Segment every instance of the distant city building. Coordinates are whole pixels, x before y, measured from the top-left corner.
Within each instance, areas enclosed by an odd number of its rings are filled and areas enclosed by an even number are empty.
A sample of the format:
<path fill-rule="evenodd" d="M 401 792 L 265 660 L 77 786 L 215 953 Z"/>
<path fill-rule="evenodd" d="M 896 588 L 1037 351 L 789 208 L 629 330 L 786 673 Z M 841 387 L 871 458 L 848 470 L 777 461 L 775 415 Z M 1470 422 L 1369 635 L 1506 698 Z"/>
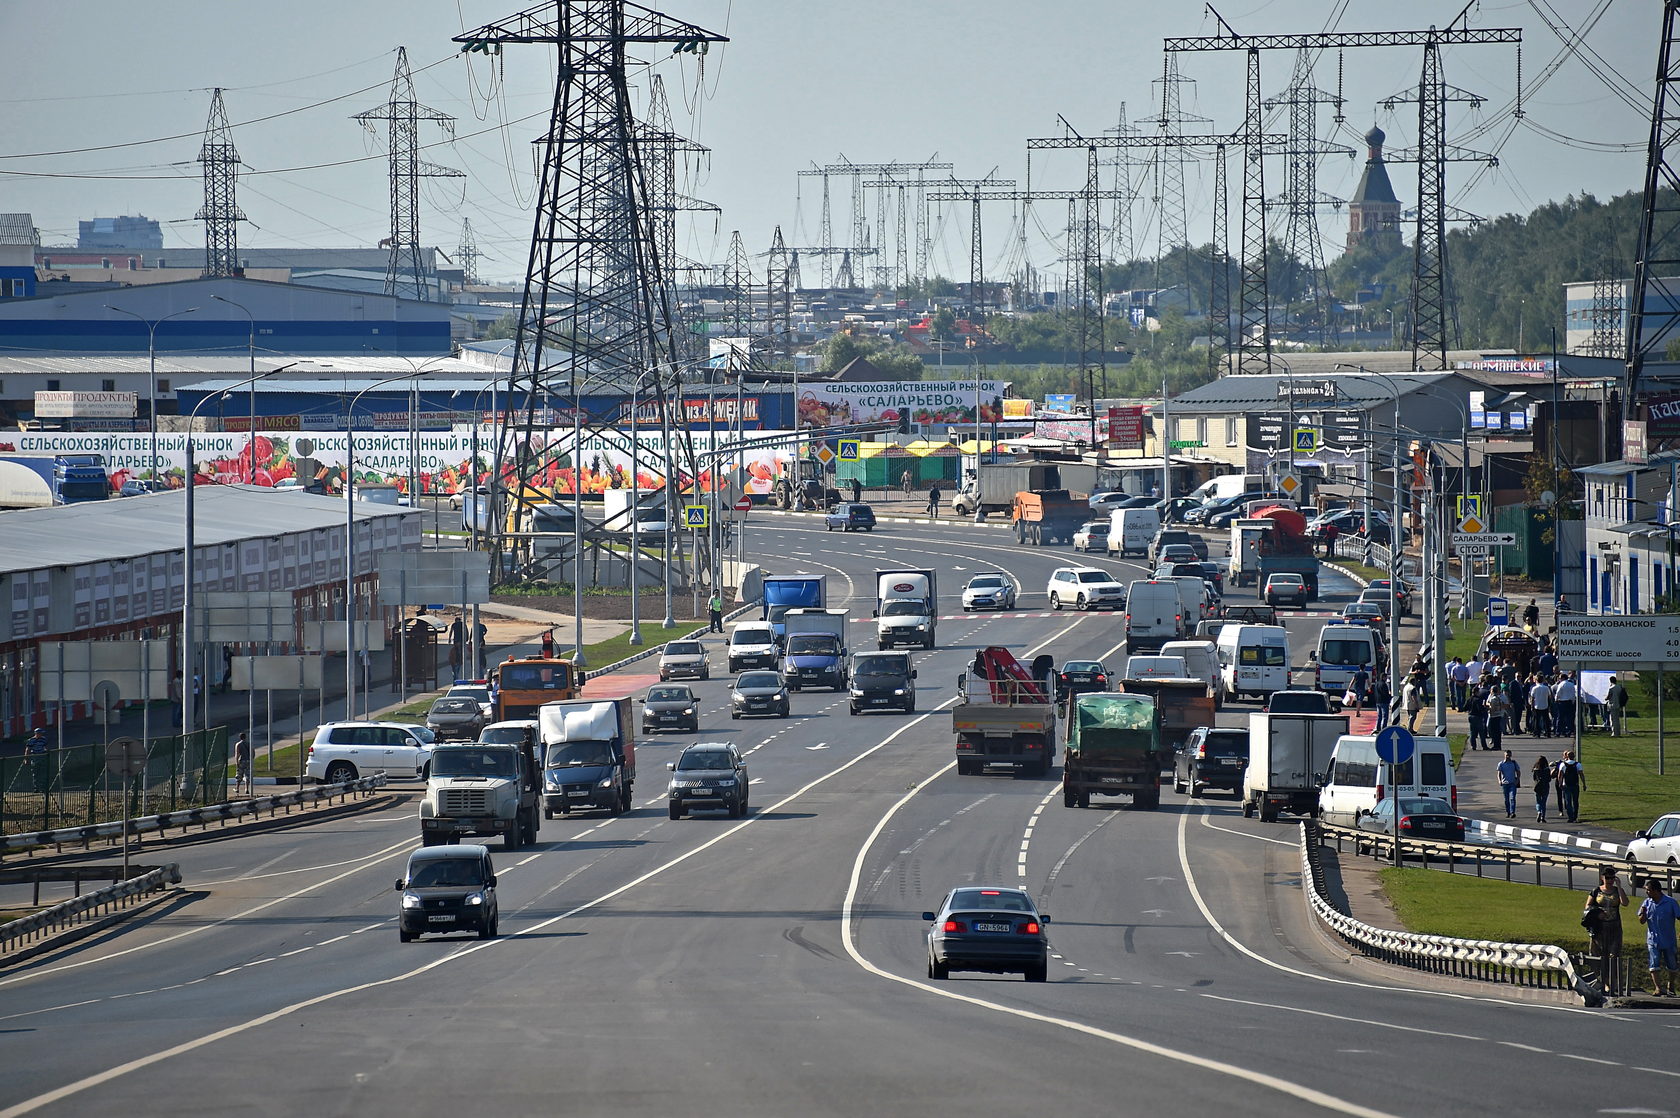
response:
<path fill-rule="evenodd" d="M 34 257 L 38 233 L 33 225 L 32 216 L 26 213 L 0 213 L 0 300 L 31 297 L 36 294 L 36 275 Z"/>
<path fill-rule="evenodd" d="M 158 221 L 139 215 L 78 221 L 77 249 L 87 252 L 101 252 L 111 250 L 161 250 L 163 246 L 161 226 Z"/>
<path fill-rule="evenodd" d="M 1386 136 L 1380 128 L 1375 126 L 1364 136 L 1368 146 L 1368 157 L 1365 168 L 1348 208 L 1349 222 L 1347 244 L 1349 251 L 1360 243 L 1376 237 L 1392 237 L 1398 241 L 1402 207 L 1394 192 L 1387 170 L 1382 151 Z"/>

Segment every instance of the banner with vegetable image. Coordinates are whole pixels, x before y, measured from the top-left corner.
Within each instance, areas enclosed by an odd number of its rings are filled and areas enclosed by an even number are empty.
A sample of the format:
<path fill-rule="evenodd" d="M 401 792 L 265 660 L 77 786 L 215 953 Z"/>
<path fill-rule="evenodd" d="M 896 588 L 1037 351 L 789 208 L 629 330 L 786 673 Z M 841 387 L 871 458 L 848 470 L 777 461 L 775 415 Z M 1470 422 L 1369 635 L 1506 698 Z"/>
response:
<path fill-rule="evenodd" d="M 971 380 L 856 382 L 841 381 L 801 385 L 796 404 L 800 428 L 876 422 L 896 424 L 907 414 L 911 424 L 923 427 L 974 425 L 976 418 L 976 396 L 979 401 L 979 418 L 982 423 L 1030 423 L 1030 416 L 1009 415 L 1001 399 L 1009 385 L 1005 380 Z"/>

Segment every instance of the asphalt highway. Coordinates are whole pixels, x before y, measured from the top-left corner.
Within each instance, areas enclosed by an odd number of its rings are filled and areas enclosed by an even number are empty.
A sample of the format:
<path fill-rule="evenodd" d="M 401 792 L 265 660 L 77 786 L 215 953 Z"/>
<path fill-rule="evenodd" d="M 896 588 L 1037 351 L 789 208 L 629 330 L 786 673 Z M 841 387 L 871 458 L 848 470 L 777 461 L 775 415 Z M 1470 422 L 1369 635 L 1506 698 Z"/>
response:
<path fill-rule="evenodd" d="M 1668 1113 L 1677 1112 L 1676 1013 L 1604 1011 L 1432 988 L 1425 978 L 1348 961 L 1315 933 L 1303 910 L 1295 827 L 1243 819 L 1230 797 L 1165 794 L 1159 811 L 1063 808 L 1055 779 L 955 775 L 948 711 L 957 675 L 981 645 L 1120 663 L 1121 620 L 1109 614 L 1050 613 L 1043 588 L 1054 566 L 1088 563 L 1140 577 L 1139 564 L 1016 546 L 1006 533 L 964 525 L 883 525 L 871 534 L 829 535 L 808 518 L 756 521 L 746 544 L 773 572 L 828 571 L 838 604 L 867 619 L 875 566 L 938 566 L 947 610 L 936 651 L 916 654 L 919 713 L 848 716 L 844 694 L 796 692 L 790 720 L 730 721 L 723 672 L 696 686 L 705 701 L 700 734 L 639 739 L 636 809 L 622 817 L 547 820 L 536 848 L 494 855 L 500 879 L 502 938 L 397 941 L 393 884 L 418 837 L 413 799 L 326 822 L 176 848 L 189 895 L 152 917 L 0 975 L 0 1115 L 267 1113 L 439 1116 L 486 1113 L 656 1115 L 1102 1114 L 1385 1115 Z M 939 983 L 926 977 L 922 913 L 956 884 L 1025 884 L 1051 916 L 1051 981 L 959 973 Z M 753 807 L 746 819 L 665 817 L 663 765 L 693 740 L 731 740 L 749 754 Z M 957 613 L 957 592 L 971 573 L 1005 569 L 1023 586 L 1021 609 L 1007 615 Z M 1297 666 L 1322 618 L 1290 622 Z M 856 621 L 853 648 L 873 647 L 867 622 Z M 1220 721 L 1240 725 L 1251 706 L 1231 704 Z M 1353 583 L 1329 581 L 1331 600 L 1352 598 Z"/>

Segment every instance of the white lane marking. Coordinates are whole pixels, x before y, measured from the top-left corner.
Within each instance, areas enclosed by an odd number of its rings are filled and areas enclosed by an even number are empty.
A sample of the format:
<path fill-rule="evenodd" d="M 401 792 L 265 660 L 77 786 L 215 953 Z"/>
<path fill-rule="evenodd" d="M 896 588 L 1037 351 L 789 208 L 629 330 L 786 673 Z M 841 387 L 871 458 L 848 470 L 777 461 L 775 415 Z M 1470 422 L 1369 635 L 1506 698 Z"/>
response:
<path fill-rule="evenodd" d="M 1027 861 L 1033 831 L 1041 814 L 1054 797 L 1059 794 L 1059 789 L 1054 788 L 1048 792 L 1031 813 L 1024 829 L 1018 858 L 1017 869 L 1018 877 L 1025 879 L 1027 875 Z"/>
<path fill-rule="evenodd" d="M 15 1118 L 139 1071 L 345 996 L 405 982 L 479 951 L 490 950 L 524 936 L 539 933 L 564 920 L 607 903 L 722 842 L 763 818 L 763 812 L 738 822 L 695 847 L 600 896 L 526 928 L 516 930 L 499 939 L 475 942 L 406 972 L 331 991 L 295 1002 L 205 1035 L 132 1060 L 15 1103 L 0 1111 L 0 1118 Z M 791 804 L 824 783 L 881 750 L 910 729 L 944 709 L 953 700 L 948 700 L 907 722 L 876 744 L 798 789 L 769 807 L 771 813 Z M 954 766 L 954 759 L 938 771 L 945 772 Z M 583 870 L 580 866 L 568 879 Z"/>
<path fill-rule="evenodd" d="M 1283 1079 L 1066 1018 L 1056 1017 L 967 995 L 886 971 L 864 958 L 855 941 L 855 906 L 864 863 L 880 834 L 903 807 L 956 764 L 954 759 L 913 787 L 889 807 L 860 846 L 854 862 L 841 912 L 843 943 L 848 954 L 860 968 L 883 979 L 916 989 L 931 995 L 1036 1022 L 1057 1026 L 1162 1058 L 1252 1083 L 1336 1112 L 1368 1118 L 1391 1118 L 1383 1112 Z"/>
<path fill-rule="evenodd" d="M 0 988 L 48 975 L 60 974 L 139 952 L 153 950 L 217 928 L 240 922 L 268 909 L 338 882 L 374 863 L 383 860 L 400 851 L 405 852 L 415 846 L 412 837 L 375 852 L 354 863 L 352 869 L 251 907 L 225 918 L 197 926 L 152 942 L 103 954 L 97 957 L 78 960 L 39 970 L 30 971 L 0 980 Z"/>
<path fill-rule="evenodd" d="M 1235 950 L 1261 964 L 1281 972 L 1326 983 L 1379 991 L 1437 997 L 1462 1001 L 1473 1001 L 1504 1006 L 1518 1005 L 1567 1013 L 1589 1015 L 1602 1019 L 1603 1013 L 1581 1007 L 1558 1006 L 1539 1003 L 1513 1002 L 1497 998 L 1447 991 L 1392 986 L 1356 980 L 1344 979 L 1299 969 L 1264 957 L 1251 949 L 1228 932 L 1215 916 L 1200 892 L 1189 864 L 1186 838 L 1187 834 L 1188 814 L 1180 814 L 1177 845 L 1179 861 L 1190 896 L 1211 928 Z"/>
<path fill-rule="evenodd" d="M 1201 825 L 1205 828 L 1249 839 L 1287 846 L 1295 846 L 1296 844 L 1287 840 L 1260 835 L 1225 827 L 1212 823 L 1210 814 L 1205 814 L 1208 810 L 1205 805 L 1198 805 L 1203 807 L 1204 813 L 1200 818 Z"/>
<path fill-rule="evenodd" d="M 1424 1028 L 1403 1025 L 1375 1018 L 1353 1017 L 1326 1011 L 1315 1010 L 1294 1006 L 1202 993 L 1198 997 L 1214 1001 L 1294 1013 L 1354 1024 L 1365 1025 L 1397 1031 L 1427 1035 L 1441 1038 L 1483 1042 L 1490 1038 L 1476 1035 L 1449 1032 L 1434 1028 Z M 1544 1049 L 1521 1046 L 1539 1054 L 1554 1054 Z"/>

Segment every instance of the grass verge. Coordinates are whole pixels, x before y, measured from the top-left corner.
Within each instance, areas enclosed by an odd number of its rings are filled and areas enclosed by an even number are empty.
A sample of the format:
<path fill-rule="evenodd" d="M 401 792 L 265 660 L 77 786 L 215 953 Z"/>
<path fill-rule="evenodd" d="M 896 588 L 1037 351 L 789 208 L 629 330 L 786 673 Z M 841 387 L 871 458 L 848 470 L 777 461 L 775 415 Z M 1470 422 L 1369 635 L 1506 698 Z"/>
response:
<path fill-rule="evenodd" d="M 1583 734 L 1581 759 L 1587 776 L 1587 787 L 1581 798 L 1581 821 L 1630 832 L 1645 828 L 1680 801 L 1680 748 L 1671 741 L 1663 775 L 1658 774 L 1654 711 L 1643 710 L 1640 717 L 1628 719 L 1630 731 L 1615 739 L 1601 733 Z"/>
<path fill-rule="evenodd" d="M 1455 618 L 1451 622 L 1454 636 L 1446 642 L 1446 656 L 1449 661 L 1456 656 L 1467 662 L 1474 657 L 1480 642 L 1487 629 L 1485 622 L 1476 620 L 1460 620 Z"/>
<path fill-rule="evenodd" d="M 1342 559 L 1330 561 L 1332 565 L 1342 568 L 1368 581 L 1388 577 L 1388 571 L 1370 566 L 1358 561 Z"/>

